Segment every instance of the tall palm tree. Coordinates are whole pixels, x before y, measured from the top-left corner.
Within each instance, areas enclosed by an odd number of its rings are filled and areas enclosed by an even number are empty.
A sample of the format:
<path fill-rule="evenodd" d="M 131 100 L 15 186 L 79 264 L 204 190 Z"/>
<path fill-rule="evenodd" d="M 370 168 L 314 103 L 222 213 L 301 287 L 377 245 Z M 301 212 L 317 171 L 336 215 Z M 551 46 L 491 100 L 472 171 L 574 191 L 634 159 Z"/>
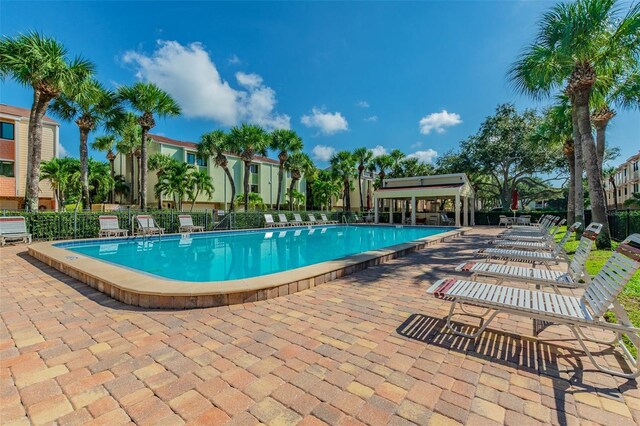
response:
<path fill-rule="evenodd" d="M 108 130 L 113 130 L 115 121 L 123 112 L 119 102 L 114 93 L 106 89 L 93 78 L 87 78 L 54 100 L 51 106 L 52 112 L 63 120 L 68 121 L 74 121 L 79 128 L 80 134 L 79 154 L 80 158 L 80 175 L 82 188 L 84 208 L 90 208 L 89 202 L 88 163 L 88 136 L 90 132 L 96 130 L 99 126 L 103 126 Z"/>
<path fill-rule="evenodd" d="M 380 188 L 384 187 L 384 179 L 386 175 L 386 171 L 393 166 L 393 159 L 388 155 L 381 155 L 373 158 L 370 163 L 369 168 L 372 172 L 377 173 L 380 179 Z"/>
<path fill-rule="evenodd" d="M 69 158 L 52 158 L 51 160 L 42 162 L 41 169 L 40 180 L 48 180 L 54 193 L 55 202 L 59 210 L 64 208 L 66 188 L 71 174 L 73 172 Z"/>
<path fill-rule="evenodd" d="M 244 163 L 244 204 L 246 209 L 249 204 L 250 180 L 250 166 L 256 154 L 265 156 L 269 143 L 268 136 L 264 129 L 259 126 L 243 123 L 240 127 L 236 126 L 230 130 L 228 142 L 232 151 L 239 152 L 240 157 Z"/>
<path fill-rule="evenodd" d="M 521 91 L 537 96 L 545 96 L 555 89 L 563 89 L 571 101 L 573 115 L 574 133 L 579 137 L 575 142 L 575 152 L 582 154 L 585 164 L 594 221 L 604 224 L 598 239 L 598 248 L 611 248 L 610 235 L 606 214 L 606 207 L 601 181 L 602 174 L 598 162 L 598 157 L 590 119 L 590 101 L 594 86 L 600 77 L 614 78 L 611 71 L 624 72 L 628 65 L 638 61 L 640 50 L 638 26 L 640 21 L 640 3 L 633 4 L 627 14 L 621 17 L 617 0 L 578 0 L 571 3 L 560 3 L 543 15 L 536 40 L 525 51 L 510 70 L 511 79 Z M 576 166 L 581 161 L 576 154 Z"/>
<path fill-rule="evenodd" d="M 165 117 L 172 116 L 176 116 L 181 113 L 181 109 L 177 102 L 166 92 L 152 83 L 137 82 L 132 86 L 127 86 L 119 88 L 119 94 L 122 99 L 129 103 L 134 110 L 139 113 L 138 122 L 142 129 L 140 157 L 141 164 L 140 171 L 140 208 L 146 210 L 147 183 L 147 137 L 149 130 L 156 126 L 154 116 Z"/>
<path fill-rule="evenodd" d="M 203 159 L 208 159 L 209 157 L 213 157 L 215 166 L 223 169 L 230 183 L 231 189 L 230 211 L 234 211 L 235 203 L 235 197 L 236 189 L 233 176 L 228 166 L 228 159 L 225 152 L 232 151 L 232 148 L 229 143 L 228 135 L 221 130 L 214 130 L 214 131 L 203 134 L 198 145 L 198 156 Z"/>
<path fill-rule="evenodd" d="M 191 201 L 191 206 L 190 211 L 193 211 L 197 197 L 202 193 L 207 195 L 209 199 L 212 197 L 215 190 L 211 178 L 205 170 L 195 170 L 189 175 L 188 190 L 188 196 Z"/>
<path fill-rule="evenodd" d="M 400 173 L 400 169 L 401 169 L 400 165 L 401 161 L 405 158 L 405 154 L 403 152 L 398 149 L 394 149 L 389 155 L 392 161 L 392 166 L 391 166 L 394 176 Z"/>
<path fill-rule="evenodd" d="M 314 167 L 312 160 L 305 152 L 297 151 L 288 156 L 285 166 L 286 169 L 291 172 L 291 180 L 289 188 L 289 209 L 293 211 L 293 198 L 292 196 L 296 183 L 305 175 L 311 171 Z"/>
<path fill-rule="evenodd" d="M 303 146 L 302 140 L 295 131 L 286 129 L 275 129 L 270 135 L 270 148 L 276 151 L 279 151 L 278 155 L 279 163 L 278 179 L 277 198 L 276 209 L 280 210 L 282 191 L 284 184 L 284 175 L 285 163 L 291 153 L 302 150 Z"/>
<path fill-rule="evenodd" d="M 68 60 L 66 48 L 53 38 L 46 37 L 36 32 L 32 32 L 14 37 L 5 36 L 0 41 L 0 78 L 4 79 L 9 77 L 24 86 L 32 87 L 34 93 L 29 122 L 27 157 L 27 177 L 25 199 L 25 204 L 28 209 L 34 211 L 38 210 L 39 183 L 42 147 L 42 122 L 50 102 L 64 92 L 68 91 L 93 73 L 94 67 L 92 63 L 80 57 Z"/>
<path fill-rule="evenodd" d="M 330 160 L 332 171 L 342 181 L 343 185 L 344 205 L 343 203 L 344 211 L 351 211 L 351 206 L 350 194 L 351 186 L 351 178 L 355 176 L 356 164 L 356 160 L 350 152 L 346 151 L 340 151 L 332 156 Z"/>
<path fill-rule="evenodd" d="M 166 154 L 158 153 L 153 153 L 149 158 L 148 163 L 148 167 L 149 171 L 156 171 L 157 181 L 159 182 L 163 173 L 170 167 L 176 163 L 176 160 L 170 156 Z M 160 193 L 156 193 L 158 202 L 158 210 L 162 209 L 162 193 L 160 190 Z"/>
<path fill-rule="evenodd" d="M 133 188 L 138 180 L 135 176 L 135 170 L 136 152 L 140 151 L 142 140 L 142 130 L 134 113 L 127 112 L 117 124 L 117 134 L 119 138 L 116 143 L 116 150 L 126 158 L 129 157 L 129 165 L 130 181 L 131 185 L 129 193 L 129 203 L 133 205 L 135 194 Z"/>
<path fill-rule="evenodd" d="M 99 151 L 106 152 L 106 157 L 109 162 L 110 166 L 110 174 L 112 178 L 115 182 L 115 166 L 114 162 L 116 157 L 113 151 L 116 147 L 116 137 L 112 134 L 106 134 L 108 135 L 97 136 L 91 144 L 92 148 Z M 115 203 L 115 185 L 110 194 L 110 203 Z"/>
<path fill-rule="evenodd" d="M 354 149 L 353 156 L 355 157 L 358 164 L 358 182 L 360 202 L 360 210 L 362 211 L 364 208 L 364 201 L 362 189 L 362 178 L 364 170 L 368 167 L 370 162 L 373 157 L 372 151 L 364 147 Z"/>
<path fill-rule="evenodd" d="M 615 177 L 617 173 L 617 169 L 614 167 L 607 167 L 603 172 L 603 178 L 607 180 L 610 184 L 612 186 L 613 194 L 614 206 L 615 210 L 618 210 L 618 203 L 617 186 L 615 181 Z"/>

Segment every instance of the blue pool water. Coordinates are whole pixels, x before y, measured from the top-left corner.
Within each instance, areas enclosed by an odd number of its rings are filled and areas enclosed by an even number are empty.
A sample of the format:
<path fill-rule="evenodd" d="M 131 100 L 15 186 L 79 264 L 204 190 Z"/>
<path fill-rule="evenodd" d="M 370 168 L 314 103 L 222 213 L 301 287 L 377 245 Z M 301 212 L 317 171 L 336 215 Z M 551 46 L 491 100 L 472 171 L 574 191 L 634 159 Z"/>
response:
<path fill-rule="evenodd" d="M 61 243 L 57 246 L 77 253 L 149 274 L 170 279 L 199 282 L 219 281 L 248 278 L 280 272 L 386 247 L 449 231 L 451 228 L 368 226 L 326 226 L 310 228 L 304 227 L 281 229 L 193 234 L 188 236 L 176 235 L 146 238 L 98 240 Z"/>

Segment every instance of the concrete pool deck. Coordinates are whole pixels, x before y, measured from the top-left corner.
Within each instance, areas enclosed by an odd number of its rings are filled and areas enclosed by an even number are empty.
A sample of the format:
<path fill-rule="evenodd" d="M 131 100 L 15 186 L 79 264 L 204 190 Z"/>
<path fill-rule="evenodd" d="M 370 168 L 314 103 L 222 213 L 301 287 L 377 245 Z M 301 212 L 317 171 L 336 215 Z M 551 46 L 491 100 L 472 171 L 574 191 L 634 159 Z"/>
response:
<path fill-rule="evenodd" d="M 24 244 L 0 248 L 0 424 L 181 425 L 333 424 L 338 425 L 495 425 L 560 425 L 601 424 L 621 426 L 640 424 L 640 392 L 636 383 L 597 372 L 564 327 L 550 327 L 536 339 L 532 337 L 532 320 L 501 314 L 477 341 L 462 339 L 443 332 L 450 303 L 424 295 L 427 287 L 437 279 L 452 274 L 455 264 L 472 259 L 472 249 L 483 247 L 498 229 L 476 228 L 466 235 L 298 293 L 263 301 L 230 306 L 180 311 L 148 309 L 126 305 L 30 257 Z M 604 352 L 603 358 L 614 366 L 617 360 L 613 352 Z"/>
<path fill-rule="evenodd" d="M 137 271 L 73 252 L 56 246 L 61 243 L 72 242 L 74 240 L 35 243 L 29 246 L 28 253 L 35 258 L 76 279 L 126 304 L 148 308 L 179 309 L 213 307 L 260 301 L 295 293 L 328 282 L 374 265 L 380 264 L 390 260 L 461 235 L 472 228 L 456 228 L 449 231 L 381 249 L 364 252 L 342 258 L 278 273 L 243 279 L 214 282 L 192 282 L 166 279 Z M 279 230 L 306 229 L 292 227 Z M 84 241 L 101 241 L 97 239 Z M 378 225 L 387 227 L 391 225 Z"/>

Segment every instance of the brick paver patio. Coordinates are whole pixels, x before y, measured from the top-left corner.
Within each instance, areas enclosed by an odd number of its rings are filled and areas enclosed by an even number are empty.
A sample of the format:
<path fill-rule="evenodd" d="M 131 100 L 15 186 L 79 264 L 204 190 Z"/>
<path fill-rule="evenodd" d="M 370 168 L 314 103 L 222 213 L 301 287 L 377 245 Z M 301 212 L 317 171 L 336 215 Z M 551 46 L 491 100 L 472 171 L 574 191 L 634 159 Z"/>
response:
<path fill-rule="evenodd" d="M 496 230 L 480 229 L 457 239 L 300 293 L 256 303 L 221 308 L 181 311 L 147 310 L 126 306 L 28 257 L 24 246 L 1 248 L 0 417 L 2 424 L 52 423 L 67 424 L 235 424 L 455 424 L 577 424 L 598 423 L 618 426 L 640 424 L 640 392 L 636 381 L 627 381 L 594 371 L 589 361 L 560 326 L 545 330 L 538 340 L 532 338 L 532 323 L 530 319 L 502 316 L 476 342 L 440 332 L 450 304 L 425 296 L 425 288 L 437 277 L 451 273 L 453 264 L 469 258 L 471 249 L 483 243 Z M 618 358 L 608 351 L 602 356 L 614 365 Z"/>

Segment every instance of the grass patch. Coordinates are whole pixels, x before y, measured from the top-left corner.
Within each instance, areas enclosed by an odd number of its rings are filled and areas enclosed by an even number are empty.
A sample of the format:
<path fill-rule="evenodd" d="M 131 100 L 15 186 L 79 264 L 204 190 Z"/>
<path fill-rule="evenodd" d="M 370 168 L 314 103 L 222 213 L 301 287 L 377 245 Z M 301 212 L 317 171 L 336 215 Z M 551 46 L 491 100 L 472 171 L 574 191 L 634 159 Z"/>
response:
<path fill-rule="evenodd" d="M 619 302 L 625 310 L 631 321 L 635 327 L 640 327 L 640 269 L 634 275 L 617 298 Z M 587 260 L 586 269 L 588 274 L 592 277 L 597 274 L 606 262 L 613 252 L 606 250 L 601 250 L 593 249 Z M 574 254 L 579 242 L 572 237 L 565 245 L 565 249 L 570 258 Z M 558 242 L 566 232 L 566 227 L 562 227 L 555 237 Z M 608 312 L 605 316 L 606 321 L 616 322 L 615 316 L 612 312 Z M 625 337 L 625 342 L 632 353 L 636 356 L 636 348 L 632 346 Z M 618 243 L 613 242 L 614 250 Z"/>

